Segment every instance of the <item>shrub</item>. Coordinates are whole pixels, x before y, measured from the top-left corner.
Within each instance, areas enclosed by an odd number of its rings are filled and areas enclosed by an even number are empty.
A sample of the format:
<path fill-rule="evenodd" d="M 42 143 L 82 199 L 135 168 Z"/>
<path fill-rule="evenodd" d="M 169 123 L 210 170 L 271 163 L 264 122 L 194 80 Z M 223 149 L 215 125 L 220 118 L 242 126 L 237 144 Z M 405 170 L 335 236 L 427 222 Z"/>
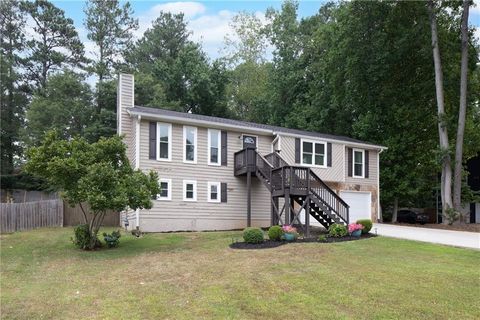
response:
<path fill-rule="evenodd" d="M 356 221 L 357 224 L 362 224 L 364 227 L 362 231 L 362 234 L 366 234 L 369 233 L 372 228 L 373 224 L 371 220 L 369 219 L 361 219 Z"/>
<path fill-rule="evenodd" d="M 263 232 L 261 229 L 257 228 L 245 228 L 243 232 L 243 238 L 246 243 L 256 244 L 259 243 L 263 242 L 264 238 Z"/>
<path fill-rule="evenodd" d="M 329 230 L 329 235 L 333 237 L 343 237 L 347 235 L 348 233 L 347 229 L 344 225 L 338 224 L 333 224 L 329 227 L 328 232 Z"/>
<path fill-rule="evenodd" d="M 322 234 L 322 235 L 319 236 L 318 239 L 319 242 L 327 242 L 327 240 L 326 236 Z"/>
<path fill-rule="evenodd" d="M 270 240 L 275 241 L 280 241 L 283 233 L 282 229 L 283 228 L 277 225 L 275 226 L 271 226 L 268 231 L 268 236 Z"/>
<path fill-rule="evenodd" d="M 119 243 L 119 239 L 121 236 L 119 229 L 118 231 L 113 231 L 111 234 L 103 233 L 104 239 L 106 243 L 109 248 L 117 247 Z"/>
<path fill-rule="evenodd" d="M 81 249 L 91 249 L 92 237 L 90 232 L 89 231 L 89 225 L 87 224 L 83 224 L 76 226 L 74 229 L 74 238 L 71 239 L 75 246 Z M 95 241 L 95 246 L 93 247 L 102 247 L 100 242 L 97 238 Z"/>

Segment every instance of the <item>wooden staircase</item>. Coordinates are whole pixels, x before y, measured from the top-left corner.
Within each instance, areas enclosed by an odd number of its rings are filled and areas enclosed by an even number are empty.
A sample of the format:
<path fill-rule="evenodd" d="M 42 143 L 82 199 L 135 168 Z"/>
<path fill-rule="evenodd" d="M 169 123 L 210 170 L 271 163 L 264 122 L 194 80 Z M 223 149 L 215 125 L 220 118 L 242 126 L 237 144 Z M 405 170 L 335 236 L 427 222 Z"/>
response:
<path fill-rule="evenodd" d="M 305 222 L 304 231 L 305 235 L 309 236 L 309 220 L 311 216 L 326 228 L 335 223 L 349 225 L 349 206 L 314 173 L 310 168 L 290 165 L 276 152 L 263 156 L 256 152 L 255 148 L 247 148 L 235 153 L 234 158 L 234 172 L 235 176 L 247 175 L 247 183 L 250 176 L 255 176 L 270 190 L 272 207 L 271 218 L 271 224 L 295 224 L 302 225 L 299 214 L 303 210 L 309 213 L 305 215 Z M 278 207 L 280 198 L 284 201 L 283 208 Z M 299 205 L 301 209 L 295 209 L 295 202 Z"/>

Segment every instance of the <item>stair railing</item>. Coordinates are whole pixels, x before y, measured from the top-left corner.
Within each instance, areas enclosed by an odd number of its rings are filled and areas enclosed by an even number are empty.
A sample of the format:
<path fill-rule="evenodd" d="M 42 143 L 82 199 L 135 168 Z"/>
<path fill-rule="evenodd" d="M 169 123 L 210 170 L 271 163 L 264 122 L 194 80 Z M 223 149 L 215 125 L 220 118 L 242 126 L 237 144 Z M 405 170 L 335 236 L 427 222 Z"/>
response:
<path fill-rule="evenodd" d="M 347 224 L 349 223 L 349 205 L 342 199 L 327 185 L 309 168 L 310 190 L 313 194 L 317 196 L 320 201 L 328 208 L 335 213 Z"/>
<path fill-rule="evenodd" d="M 273 165 L 274 168 L 277 168 L 290 165 L 288 163 L 288 162 L 283 159 L 278 152 L 273 152 L 271 153 L 266 155 L 265 158 L 269 163 Z"/>

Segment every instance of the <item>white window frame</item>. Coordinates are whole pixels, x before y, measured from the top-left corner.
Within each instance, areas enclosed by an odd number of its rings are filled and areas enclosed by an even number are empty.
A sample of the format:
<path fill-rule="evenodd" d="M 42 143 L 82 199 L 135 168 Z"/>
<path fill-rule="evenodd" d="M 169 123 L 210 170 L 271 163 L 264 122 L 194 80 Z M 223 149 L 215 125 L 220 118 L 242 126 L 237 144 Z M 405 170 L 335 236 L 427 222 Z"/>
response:
<path fill-rule="evenodd" d="M 221 164 L 221 131 L 216 129 L 208 129 L 208 165 L 220 166 Z M 211 146 L 212 148 L 211 139 L 211 134 L 215 134 L 216 132 L 218 139 L 218 162 L 211 162 Z"/>
<path fill-rule="evenodd" d="M 160 180 L 159 178 L 159 183 L 165 182 L 168 184 L 167 191 L 168 194 L 167 197 L 161 197 L 160 193 L 158 194 L 157 195 L 157 200 L 164 201 L 171 201 L 172 189 L 172 180 L 170 179 L 161 178 Z"/>
<path fill-rule="evenodd" d="M 197 142 L 198 134 L 198 128 L 193 126 L 183 126 L 183 162 L 186 163 L 196 164 L 197 162 L 197 154 L 198 146 Z M 187 132 L 187 128 L 191 128 L 194 129 L 194 160 L 186 160 L 186 142 Z"/>
<path fill-rule="evenodd" d="M 189 202 L 193 202 L 197 201 L 197 181 L 195 180 L 183 180 L 183 201 Z M 191 199 L 186 197 L 186 195 L 187 187 L 186 189 L 187 184 L 192 184 L 193 186 L 193 198 Z"/>
<path fill-rule="evenodd" d="M 220 203 L 221 201 L 221 183 L 219 182 L 208 182 L 207 185 L 208 186 L 207 193 L 207 201 L 209 202 L 216 203 Z M 217 186 L 217 199 L 212 199 L 211 196 L 211 186 Z"/>
<path fill-rule="evenodd" d="M 353 148 L 352 151 L 352 177 L 355 178 L 365 178 L 365 150 L 361 149 L 357 149 Z M 362 153 L 362 174 L 360 175 L 355 175 L 355 152 L 359 152 Z"/>
<path fill-rule="evenodd" d="M 306 139 L 301 139 L 300 150 L 300 152 L 301 164 L 305 166 L 320 168 L 327 168 L 327 142 L 323 141 L 310 140 Z M 315 144 L 323 144 L 324 148 L 324 158 L 323 165 L 316 165 L 315 162 Z M 312 143 L 312 163 L 304 163 L 303 156 L 303 146 L 304 142 L 311 143 Z"/>
<path fill-rule="evenodd" d="M 156 157 L 157 161 L 171 161 L 172 157 L 172 124 L 168 123 L 161 122 L 157 122 L 156 139 Z M 163 124 L 164 125 L 168 127 L 168 158 L 160 158 L 160 128 Z"/>

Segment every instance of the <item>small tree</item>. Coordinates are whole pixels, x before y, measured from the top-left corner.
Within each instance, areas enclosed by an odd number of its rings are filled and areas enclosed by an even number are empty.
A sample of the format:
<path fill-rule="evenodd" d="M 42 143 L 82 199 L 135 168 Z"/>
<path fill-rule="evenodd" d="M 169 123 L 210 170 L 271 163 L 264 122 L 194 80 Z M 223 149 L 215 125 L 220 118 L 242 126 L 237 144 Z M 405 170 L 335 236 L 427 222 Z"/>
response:
<path fill-rule="evenodd" d="M 61 140 L 56 132 L 52 131 L 46 135 L 42 145 L 28 149 L 28 161 L 26 165 L 26 171 L 39 177 L 46 179 L 51 185 L 60 190 L 63 198 L 72 206 L 79 205 L 84 215 L 84 221 L 88 226 L 91 241 L 87 249 L 94 249 L 97 242 L 97 234 L 107 210 L 122 211 L 129 209 L 150 209 L 152 205 L 151 198 L 159 192 L 158 178 L 156 173 L 152 172 L 146 174 L 139 170 L 133 170 L 126 155 L 126 147 L 120 137 L 102 138 L 97 142 L 90 144 L 83 138 L 74 138 L 70 140 Z M 90 210 L 86 211 L 81 203 L 89 203 Z"/>

